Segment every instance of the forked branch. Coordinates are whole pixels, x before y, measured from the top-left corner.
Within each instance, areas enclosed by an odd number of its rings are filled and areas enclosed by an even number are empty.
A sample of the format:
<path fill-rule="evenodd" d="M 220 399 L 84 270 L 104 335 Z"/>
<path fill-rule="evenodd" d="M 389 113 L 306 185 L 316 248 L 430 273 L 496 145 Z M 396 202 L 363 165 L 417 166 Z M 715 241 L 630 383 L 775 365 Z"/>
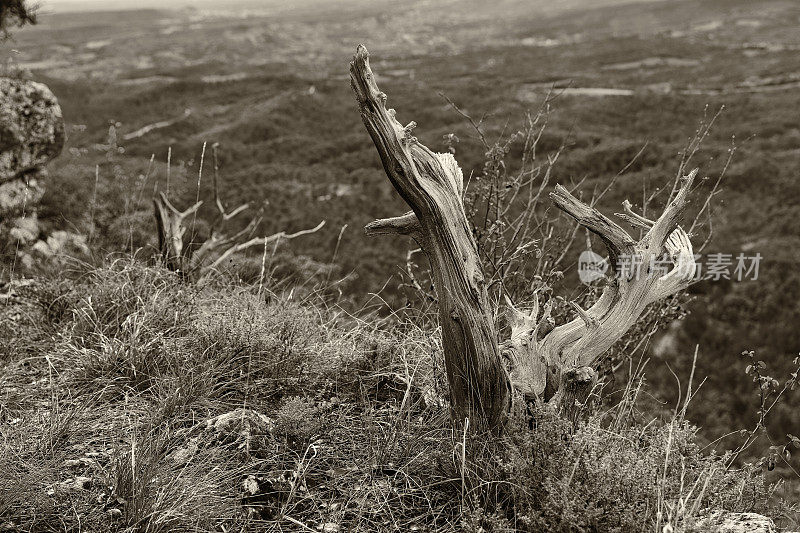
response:
<path fill-rule="evenodd" d="M 282 239 L 290 239 L 316 232 L 324 226 L 325 221 L 320 222 L 316 227 L 292 233 L 281 232 L 265 237 L 252 237 L 261 220 L 260 216 L 251 219 L 243 229 L 234 233 L 228 233 L 222 227 L 249 208 L 249 204 L 245 203 L 227 212 L 219 196 L 217 142 L 212 147 L 214 169 L 213 178 L 214 203 L 219 214 L 212 225 L 209 237 L 194 250 L 185 244 L 184 239 L 187 229 L 185 222 L 190 215 L 195 215 L 203 202 L 198 202 L 185 211 L 178 211 L 163 192 L 154 197 L 155 215 L 159 239 L 159 247 L 164 265 L 184 277 L 200 281 L 205 279 L 233 255 L 255 246 L 276 243 Z"/>
<path fill-rule="evenodd" d="M 162 260 L 168 269 L 178 272 L 185 272 L 185 264 L 186 252 L 183 241 L 186 230 L 184 221 L 188 216 L 196 213 L 203 202 L 198 202 L 184 211 L 176 209 L 164 193 L 159 193 L 154 199 L 154 206 L 159 244 Z"/>
<path fill-rule="evenodd" d="M 325 225 L 326 221 L 322 220 L 316 227 L 292 233 L 281 232 L 265 237 L 258 237 L 235 245 L 228 248 L 204 270 L 210 272 L 218 268 L 233 255 L 255 246 L 266 246 L 272 243 L 276 243 L 282 239 L 290 240 L 297 237 L 317 232 Z"/>
<path fill-rule="evenodd" d="M 585 372 L 574 373 L 577 368 L 596 368 L 601 357 L 634 325 L 648 305 L 688 287 L 694 278 L 696 267 L 691 243 L 685 231 L 676 224 L 687 202 L 687 196 L 697 172 L 693 170 L 688 176 L 682 178 L 678 192 L 657 220 L 651 221 L 633 212 L 629 203 L 622 204 L 626 212 L 624 219 L 649 231 L 637 243 L 625 230 L 595 209 L 572 196 L 565 188 L 557 186 L 550 196 L 558 207 L 601 238 L 607 249 L 613 270 L 600 297 L 592 307 L 586 310 L 573 303 L 577 318 L 557 327 L 539 340 L 533 339 L 529 346 L 515 357 L 521 369 L 512 371 L 512 376 L 519 376 L 513 385 L 521 391 L 548 401 L 562 389 L 571 375 L 580 375 L 584 382 L 589 383 Z M 531 335 L 536 329 L 538 323 L 530 328 Z"/>

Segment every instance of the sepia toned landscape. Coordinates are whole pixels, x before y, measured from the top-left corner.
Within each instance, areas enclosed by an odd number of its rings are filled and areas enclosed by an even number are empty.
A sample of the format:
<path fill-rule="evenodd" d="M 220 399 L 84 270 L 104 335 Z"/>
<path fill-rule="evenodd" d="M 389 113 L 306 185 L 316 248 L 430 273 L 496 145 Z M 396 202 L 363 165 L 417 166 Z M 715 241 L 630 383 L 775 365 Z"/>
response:
<path fill-rule="evenodd" d="M 63 117 L 63 149 L 0 180 L 41 196 L 12 215 L 0 201 L 0 531 L 791 531 L 800 529 L 800 394 L 795 388 L 800 362 L 800 4 L 784 0 L 568 1 L 466 0 L 284 2 L 272 0 L 100 11 L 94 5 L 40 6 L 37 23 L 14 29 L 3 44 L 3 78 L 40 82 L 53 93 Z M 608 287 L 630 282 L 616 266 L 613 233 L 594 217 L 613 219 L 642 252 L 655 226 L 672 224 L 655 247 L 671 256 L 665 273 L 696 253 L 689 277 L 664 292 L 647 286 L 628 300 L 623 288 L 607 298 L 636 310 L 609 328 L 596 307 Z M 560 375 L 575 375 L 566 353 L 591 371 L 591 392 L 566 401 L 567 381 L 553 395 L 536 365 L 518 355 L 574 321 L 582 328 L 580 350 L 566 343 L 540 357 L 549 365 L 563 356 Z M 411 174 L 453 177 L 451 155 L 463 174 L 446 196 L 419 201 Z M 476 361 L 503 362 L 511 392 L 490 387 L 491 379 L 457 378 L 474 351 Z M 582 251 L 599 258 L 601 274 L 585 283 Z M 382 220 L 408 212 L 420 219 L 425 231 Z M 712 521 L 733 513 L 746 525 L 728 530 Z M 446 261 L 450 249 L 468 265 L 464 277 Z M 478 289 L 458 285 L 478 270 Z M 15 114 L 8 92 L 2 117 Z M 747 526 L 753 514 L 772 522 Z"/>

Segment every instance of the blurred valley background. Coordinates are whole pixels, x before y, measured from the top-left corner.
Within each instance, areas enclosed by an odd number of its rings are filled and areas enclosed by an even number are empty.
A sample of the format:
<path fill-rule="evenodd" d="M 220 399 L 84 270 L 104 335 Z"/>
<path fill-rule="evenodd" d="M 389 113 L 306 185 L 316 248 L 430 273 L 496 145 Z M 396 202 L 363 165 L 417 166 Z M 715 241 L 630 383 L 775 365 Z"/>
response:
<path fill-rule="evenodd" d="M 106 251 L 153 255 L 156 239 L 151 200 L 155 189 L 167 189 L 181 207 L 212 196 L 208 151 L 202 179 L 197 180 L 203 144 L 219 143 L 221 194 L 228 206 L 248 202 L 264 211 L 258 234 L 300 230 L 327 220 L 324 230 L 281 246 L 270 260 L 272 276 L 310 287 L 323 285 L 354 311 L 402 309 L 414 295 L 405 288 L 406 255 L 414 243 L 364 236 L 362 226 L 376 218 L 401 213 L 406 209 L 387 181 L 374 148 L 361 123 L 349 84 L 348 64 L 358 42 L 369 47 L 374 68 L 401 122 L 417 121 L 416 136 L 433 150 L 453 149 L 468 179 L 479 179 L 486 151 L 473 127 L 448 101 L 481 123 L 490 142 L 515 132 L 548 101 L 548 123 L 537 147 L 542 158 L 563 149 L 553 171 L 553 183 L 578 184 L 588 194 L 617 180 L 598 207 L 612 214 L 626 197 L 636 204 L 673 178 L 695 132 L 714 122 L 691 164 L 701 168 L 706 193 L 722 173 L 721 192 L 713 197 L 710 239 L 702 253 L 762 254 L 758 280 L 708 280 L 692 286 L 687 318 L 672 325 L 643 353 L 630 354 L 634 365 L 645 359 L 654 408 L 671 411 L 688 380 L 695 346 L 699 346 L 695 383 L 704 380 L 688 413 L 709 441 L 755 423 L 758 400 L 740 352 L 752 349 L 774 374 L 783 376 L 800 350 L 800 34 L 800 3 L 781 0 L 562 1 L 480 0 L 237 2 L 43 2 L 38 25 L 19 30 L 3 49 L 5 70 L 31 74 L 58 95 L 67 124 L 67 149 L 54 163 L 39 218 L 50 228 L 67 228 L 87 235 L 98 260 Z M 770 429 L 779 440 L 800 430 L 796 400 L 773 417 Z M 262 259 L 257 249 L 252 260 L 231 266 L 242 278 L 257 276 Z M 563 285 L 577 291 L 577 247 L 573 269 L 564 272 Z M 198 216 L 198 234 L 214 211 L 208 200 Z M 507 160 L 513 166 L 522 148 L 512 143 Z M 696 244 L 710 236 L 707 225 Z"/>

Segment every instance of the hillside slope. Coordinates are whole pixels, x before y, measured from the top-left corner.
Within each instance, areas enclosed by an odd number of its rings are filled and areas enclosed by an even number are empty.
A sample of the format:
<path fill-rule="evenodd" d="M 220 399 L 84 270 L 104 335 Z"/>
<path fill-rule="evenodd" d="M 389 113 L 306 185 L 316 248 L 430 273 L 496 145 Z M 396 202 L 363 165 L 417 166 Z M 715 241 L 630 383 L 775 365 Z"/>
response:
<path fill-rule="evenodd" d="M 786 510 L 755 468 L 726 469 L 730 457 L 705 453 L 695 443 L 695 429 L 679 415 L 665 422 L 636 423 L 635 389 L 618 406 L 599 412 L 577 428 L 543 411 L 515 415 L 503 440 L 454 433 L 443 400 L 437 334 L 406 323 L 380 327 L 351 317 L 340 309 L 324 307 L 315 297 L 296 302 L 290 293 L 273 293 L 269 288 L 223 285 L 199 289 L 182 284 L 174 274 L 123 258 L 102 268 L 74 273 L 74 278 L 41 279 L 21 289 L 13 305 L 3 307 L 0 327 L 3 403 L 0 437 L 6 444 L 0 452 L 0 521 L 6 531 L 160 531 L 279 530 L 354 531 L 641 531 L 668 526 L 676 531 L 706 531 L 699 523 L 709 509 L 780 514 Z"/>
<path fill-rule="evenodd" d="M 6 51 L 14 65 L 47 82 L 60 99 L 69 128 L 68 150 L 50 169 L 54 186 L 45 197 L 42 218 L 51 228 L 70 227 L 90 236 L 100 264 L 108 251 L 150 255 L 155 238 L 149 195 L 156 185 L 163 190 L 169 174 L 173 194 L 185 205 L 211 197 L 210 179 L 198 180 L 202 144 L 220 142 L 225 201 L 233 205 L 246 200 L 266 210 L 259 232 L 294 231 L 327 219 L 326 229 L 277 253 L 276 276 L 311 288 L 321 281 L 335 281 L 351 313 L 376 300 L 375 293 L 397 311 L 413 296 L 401 285 L 408 247 L 362 236 L 363 224 L 404 208 L 390 189 L 356 112 L 347 77 L 347 64 L 357 42 L 365 42 L 403 123 L 417 121 L 416 134 L 430 147 L 446 150 L 445 136 L 453 132 L 460 141 L 452 147 L 467 176 L 481 177 L 486 152 L 470 125 L 437 93 L 441 92 L 477 120 L 485 114 L 484 126 L 489 140 L 523 127 L 526 111 L 538 109 L 551 89 L 556 93 L 538 155 L 548 157 L 567 144 L 554 169 L 554 182 L 580 184 L 587 195 L 625 169 L 599 207 L 612 214 L 627 197 L 636 205 L 674 176 L 690 138 L 724 106 L 694 160 L 707 178 L 698 194 L 708 191 L 724 168 L 722 191 L 713 201 L 712 236 L 703 253 L 761 253 L 759 280 L 742 282 L 722 279 L 696 284 L 688 318 L 675 324 L 661 351 L 631 354 L 632 365 L 649 358 L 648 375 L 659 410 L 676 405 L 680 393 L 672 373 L 685 385 L 690 376 L 695 345 L 699 345 L 697 375 L 707 379 L 689 408 L 688 418 L 701 427 L 704 443 L 756 423 L 758 401 L 740 353 L 753 349 L 777 376 L 785 376 L 800 348 L 800 277 L 795 266 L 800 258 L 800 184 L 800 132 L 793 111 L 799 108 L 798 6 L 795 2 L 727 0 L 629 3 L 547 12 L 510 0 L 478 10 L 473 0 L 463 2 L 363 5 L 356 10 L 280 13 L 192 10 L 42 16 L 41 25 L 21 31 Z M 776 409 L 769 428 L 775 443 L 799 432 L 796 398 Z M 259 272 L 258 258 L 231 266 L 239 276 L 252 281 Z M 566 270 L 562 295 L 578 289 L 575 273 Z M 170 126 L 125 139 L 149 124 L 175 120 Z M 513 145 L 507 159 L 509 167 L 518 164 L 519 146 Z M 754 460 L 768 452 L 767 442 L 750 457 Z M 114 144 L 108 141 L 109 122 L 114 123 Z M 212 215 L 201 211 L 199 226 Z M 701 243 L 708 234 L 705 230 L 694 237 Z M 723 440 L 719 449 L 736 445 Z"/>

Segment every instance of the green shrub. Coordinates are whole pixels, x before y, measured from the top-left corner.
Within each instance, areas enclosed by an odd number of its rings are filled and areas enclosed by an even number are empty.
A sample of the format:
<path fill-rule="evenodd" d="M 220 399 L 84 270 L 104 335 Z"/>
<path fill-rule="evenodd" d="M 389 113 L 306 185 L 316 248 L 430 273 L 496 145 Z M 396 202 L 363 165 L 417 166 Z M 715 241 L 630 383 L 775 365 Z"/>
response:
<path fill-rule="evenodd" d="M 301 441 L 306 441 L 313 436 L 321 429 L 323 421 L 320 415 L 320 411 L 316 404 L 312 401 L 301 397 L 292 397 L 285 400 L 281 406 L 276 412 L 276 432 L 289 438 Z"/>

